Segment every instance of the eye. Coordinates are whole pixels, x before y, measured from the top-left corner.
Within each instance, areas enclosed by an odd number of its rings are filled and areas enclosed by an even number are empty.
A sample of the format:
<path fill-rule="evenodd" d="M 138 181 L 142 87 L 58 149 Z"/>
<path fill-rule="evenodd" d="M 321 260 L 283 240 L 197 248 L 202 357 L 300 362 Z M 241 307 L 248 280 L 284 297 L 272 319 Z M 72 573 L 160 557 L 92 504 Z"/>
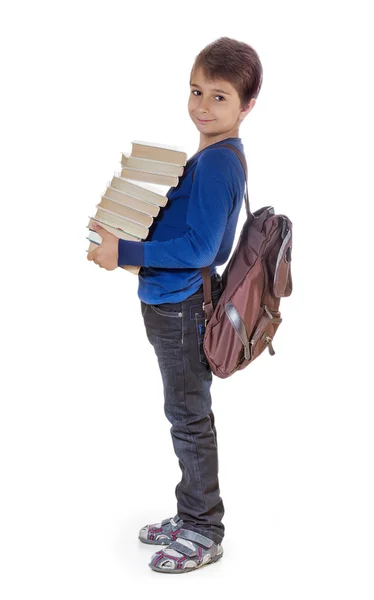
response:
<path fill-rule="evenodd" d="M 191 93 L 195 95 L 194 92 L 198 92 L 199 94 L 202 93 L 198 90 L 192 90 Z M 217 95 L 214 97 L 222 98 L 223 102 L 225 99 L 223 96 Z"/>

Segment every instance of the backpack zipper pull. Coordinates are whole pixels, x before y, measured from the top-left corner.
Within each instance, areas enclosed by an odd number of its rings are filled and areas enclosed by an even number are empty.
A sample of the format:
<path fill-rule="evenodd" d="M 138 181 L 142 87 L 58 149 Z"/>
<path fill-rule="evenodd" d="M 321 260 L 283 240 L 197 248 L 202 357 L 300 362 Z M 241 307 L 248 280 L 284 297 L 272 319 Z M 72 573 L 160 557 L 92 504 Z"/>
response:
<path fill-rule="evenodd" d="M 274 355 L 275 353 L 274 348 L 273 350 L 272 339 L 270 336 L 267 336 L 265 340 L 268 345 L 268 348 L 270 355 Z"/>
<path fill-rule="evenodd" d="M 244 359 L 250 361 L 252 358 L 253 345 L 253 341 L 247 341 L 249 342 L 245 345 L 244 346 Z"/>
<path fill-rule="evenodd" d="M 270 336 L 265 332 L 262 337 L 262 340 L 266 342 L 268 344 L 268 348 L 270 355 L 274 355 L 275 353 L 272 343 L 272 337 Z"/>

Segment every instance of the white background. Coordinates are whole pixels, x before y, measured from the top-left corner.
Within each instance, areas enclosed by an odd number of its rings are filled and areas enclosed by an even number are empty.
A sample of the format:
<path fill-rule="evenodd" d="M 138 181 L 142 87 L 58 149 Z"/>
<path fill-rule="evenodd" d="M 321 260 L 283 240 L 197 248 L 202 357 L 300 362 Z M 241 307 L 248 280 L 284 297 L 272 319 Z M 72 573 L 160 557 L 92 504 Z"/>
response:
<path fill-rule="evenodd" d="M 257 600 L 374 599 L 373 564 L 373 325 L 372 280 L 373 124 L 372 33 L 368 2 L 141 2 L 66 2 L 7 3 L 1 10 L 1 173 L 3 190 L 1 220 L 1 409 L 0 432 L 1 472 L 0 591 L 3 599 L 100 599 L 190 597 L 243 597 Z M 240 128 L 249 170 L 249 196 L 252 210 L 268 205 L 291 218 L 294 228 L 292 269 L 295 292 L 280 302 L 283 322 L 274 341 L 275 357 L 266 352 L 248 368 L 226 380 L 213 379 L 212 394 L 218 434 L 221 494 L 226 508 L 223 560 L 180 578 L 153 572 L 147 565 L 155 548 L 138 542 L 139 527 L 176 514 L 174 489 L 181 476 L 163 409 L 163 390 L 156 357 L 145 333 L 137 291 L 138 277 L 119 269 L 108 272 L 87 260 L 86 224 L 119 163 L 121 152 L 130 152 L 133 139 L 182 146 L 190 157 L 199 147 L 199 135 L 188 114 L 189 77 L 194 58 L 207 43 L 226 35 L 253 45 L 262 60 L 265 78 L 257 103 Z M 236 240 L 246 215 L 243 207 L 238 225 Z"/>

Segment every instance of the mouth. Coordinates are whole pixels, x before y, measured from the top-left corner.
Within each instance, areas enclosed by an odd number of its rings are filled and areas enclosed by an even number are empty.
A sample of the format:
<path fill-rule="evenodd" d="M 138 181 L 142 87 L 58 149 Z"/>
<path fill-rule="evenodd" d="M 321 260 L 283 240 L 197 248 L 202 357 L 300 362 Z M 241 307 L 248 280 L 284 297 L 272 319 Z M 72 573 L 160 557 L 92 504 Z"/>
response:
<path fill-rule="evenodd" d="M 197 118 L 198 122 L 203 124 L 205 123 L 209 123 L 213 121 L 214 120 L 204 120 Z"/>

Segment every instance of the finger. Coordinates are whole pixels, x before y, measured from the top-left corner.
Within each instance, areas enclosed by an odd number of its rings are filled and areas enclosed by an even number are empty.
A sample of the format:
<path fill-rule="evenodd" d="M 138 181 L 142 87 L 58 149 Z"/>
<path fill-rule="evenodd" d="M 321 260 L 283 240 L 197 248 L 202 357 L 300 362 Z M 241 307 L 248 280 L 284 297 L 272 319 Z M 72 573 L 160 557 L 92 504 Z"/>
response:
<path fill-rule="evenodd" d="M 96 248 L 87 253 L 87 259 L 89 260 L 93 260 L 94 262 L 97 256 L 95 253 L 97 252 L 98 248 Z"/>
<path fill-rule="evenodd" d="M 107 234 L 106 230 L 97 223 L 95 222 L 93 222 L 93 227 L 95 231 L 100 232 L 106 232 Z"/>

